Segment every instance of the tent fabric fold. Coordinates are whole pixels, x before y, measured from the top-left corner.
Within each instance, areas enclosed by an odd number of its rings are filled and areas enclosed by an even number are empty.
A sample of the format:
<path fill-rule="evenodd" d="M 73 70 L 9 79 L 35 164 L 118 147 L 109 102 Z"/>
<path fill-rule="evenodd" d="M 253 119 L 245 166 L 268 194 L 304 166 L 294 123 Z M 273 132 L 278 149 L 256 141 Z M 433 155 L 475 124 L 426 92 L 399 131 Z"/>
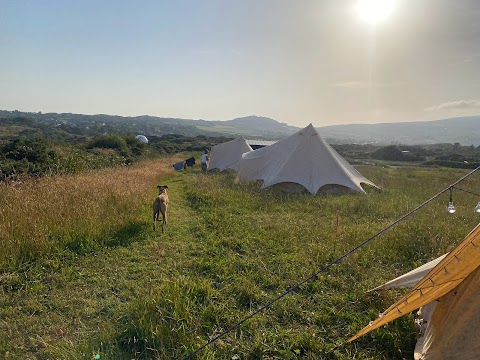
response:
<path fill-rule="evenodd" d="M 263 180 L 263 188 L 282 183 L 294 183 L 299 184 L 306 188 L 310 193 L 315 194 L 325 185 L 339 185 L 365 194 L 361 184 L 366 184 L 376 187 L 373 183 L 360 174 L 357 170 L 338 154 L 319 134 L 312 124 L 290 136 L 271 145 L 242 155 L 239 164 L 236 182 L 255 180 Z"/>
<path fill-rule="evenodd" d="M 480 266 L 480 224 L 475 227 L 457 247 L 448 254 L 435 266 L 404 296 L 394 304 L 387 309 L 382 315 L 348 340 L 350 342 L 373 330 L 378 328 L 399 317 L 434 301 L 437 300 L 458 286 L 473 272 Z"/>
<path fill-rule="evenodd" d="M 397 287 L 411 287 L 416 284 L 434 267 L 448 254 L 445 254 L 413 270 L 386 283 L 371 290 L 369 292 L 382 289 L 389 289 Z"/>
<path fill-rule="evenodd" d="M 244 153 L 251 152 L 252 150 L 251 146 L 247 143 L 243 137 L 240 137 L 228 142 L 213 146 L 210 152 L 210 161 L 208 166 L 208 170 L 218 169 L 218 170 L 222 171 L 230 169 L 231 170 L 238 171 L 239 161 Z"/>

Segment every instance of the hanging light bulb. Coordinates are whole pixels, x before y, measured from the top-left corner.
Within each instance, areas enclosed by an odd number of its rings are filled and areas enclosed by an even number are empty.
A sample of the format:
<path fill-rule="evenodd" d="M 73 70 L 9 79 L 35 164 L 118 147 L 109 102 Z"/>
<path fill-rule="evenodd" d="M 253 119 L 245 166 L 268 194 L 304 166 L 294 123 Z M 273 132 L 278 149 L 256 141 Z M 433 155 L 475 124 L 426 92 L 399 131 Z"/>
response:
<path fill-rule="evenodd" d="M 456 212 L 456 209 L 454 205 L 453 206 L 453 202 L 449 202 L 449 204 L 447 208 L 447 211 L 452 214 Z"/>
<path fill-rule="evenodd" d="M 453 204 L 453 189 L 454 188 L 450 187 L 450 199 L 449 204 L 447 208 L 447 211 L 451 214 L 455 213 L 456 211 L 456 209 Z"/>
<path fill-rule="evenodd" d="M 475 210 L 476 213 L 480 213 L 480 201 L 476 206 L 474 210 Z"/>

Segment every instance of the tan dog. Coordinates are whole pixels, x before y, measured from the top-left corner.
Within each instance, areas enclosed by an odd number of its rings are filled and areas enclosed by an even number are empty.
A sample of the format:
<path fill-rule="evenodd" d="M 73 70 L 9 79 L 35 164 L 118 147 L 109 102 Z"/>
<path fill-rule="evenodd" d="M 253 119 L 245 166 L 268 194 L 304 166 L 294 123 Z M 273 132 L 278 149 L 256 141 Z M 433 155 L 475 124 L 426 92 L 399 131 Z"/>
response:
<path fill-rule="evenodd" d="M 168 186 L 164 185 L 158 185 L 157 187 L 159 190 L 159 194 L 155 200 L 153 204 L 153 215 L 154 227 L 154 231 L 156 231 L 156 223 L 159 216 L 160 212 L 162 216 L 162 233 L 164 233 L 164 227 L 167 223 L 167 209 L 169 200 L 167 192 Z"/>

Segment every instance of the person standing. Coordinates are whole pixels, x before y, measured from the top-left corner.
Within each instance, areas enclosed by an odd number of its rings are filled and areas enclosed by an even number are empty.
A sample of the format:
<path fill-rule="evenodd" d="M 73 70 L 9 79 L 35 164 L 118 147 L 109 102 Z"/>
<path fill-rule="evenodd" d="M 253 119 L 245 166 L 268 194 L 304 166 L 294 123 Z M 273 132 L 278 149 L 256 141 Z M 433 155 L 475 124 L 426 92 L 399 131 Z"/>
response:
<path fill-rule="evenodd" d="M 206 173 L 208 166 L 209 157 L 208 154 L 208 150 L 205 150 L 201 157 L 201 163 L 202 171 Z"/>

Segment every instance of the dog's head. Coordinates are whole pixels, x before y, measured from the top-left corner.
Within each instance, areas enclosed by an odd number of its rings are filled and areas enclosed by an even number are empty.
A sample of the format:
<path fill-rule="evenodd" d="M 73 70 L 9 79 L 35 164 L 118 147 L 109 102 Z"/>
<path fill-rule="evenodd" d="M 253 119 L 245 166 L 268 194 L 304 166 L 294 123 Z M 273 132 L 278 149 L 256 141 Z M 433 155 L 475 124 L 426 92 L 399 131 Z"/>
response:
<path fill-rule="evenodd" d="M 168 189 L 168 186 L 166 185 L 157 185 L 158 191 L 159 189 L 159 194 L 166 193 L 166 189 Z"/>

